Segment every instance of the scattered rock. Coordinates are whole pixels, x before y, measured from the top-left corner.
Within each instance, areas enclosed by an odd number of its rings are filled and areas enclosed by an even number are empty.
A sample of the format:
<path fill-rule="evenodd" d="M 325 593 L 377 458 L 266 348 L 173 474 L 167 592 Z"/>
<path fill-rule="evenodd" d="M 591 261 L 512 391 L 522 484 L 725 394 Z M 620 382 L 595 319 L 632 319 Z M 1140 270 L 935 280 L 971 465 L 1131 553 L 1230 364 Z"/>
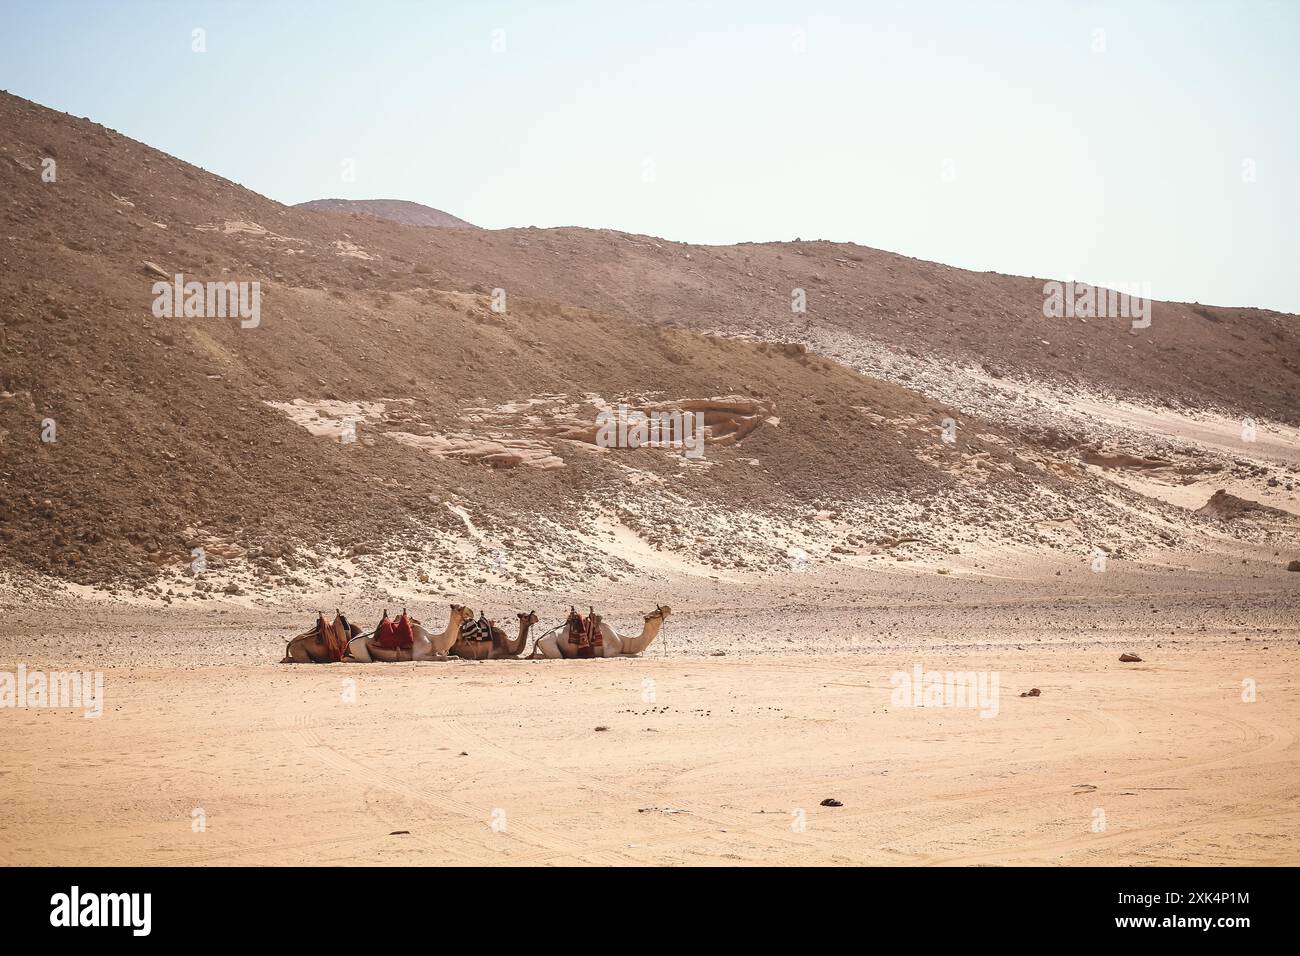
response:
<path fill-rule="evenodd" d="M 1264 505 L 1256 501 L 1232 495 L 1221 489 L 1214 493 L 1204 506 L 1198 509 L 1196 513 L 1229 520 L 1246 515 L 1264 516 L 1269 515 L 1286 515 L 1287 513 L 1279 509 Z"/>
<path fill-rule="evenodd" d="M 820 806 L 827 807 L 839 807 L 843 806 L 843 803 L 833 798 L 826 798 L 820 802 Z"/>
<path fill-rule="evenodd" d="M 1023 698 L 1028 697 L 1036 697 L 1041 696 L 1041 691 L 1037 688 L 1033 688 L 1026 692 L 1022 692 L 1019 696 Z"/>
<path fill-rule="evenodd" d="M 1120 654 L 1119 661 L 1128 663 L 1129 662 L 1142 662 L 1143 659 L 1139 656 L 1128 652 Z"/>

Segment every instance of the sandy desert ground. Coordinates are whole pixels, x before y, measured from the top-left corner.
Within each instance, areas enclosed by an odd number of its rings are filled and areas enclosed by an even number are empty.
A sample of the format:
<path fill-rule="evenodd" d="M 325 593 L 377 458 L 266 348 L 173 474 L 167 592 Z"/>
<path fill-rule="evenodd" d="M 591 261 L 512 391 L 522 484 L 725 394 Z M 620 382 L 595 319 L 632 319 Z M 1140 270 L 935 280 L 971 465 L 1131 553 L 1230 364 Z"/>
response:
<path fill-rule="evenodd" d="M 1239 571 L 1227 573 L 1194 554 L 1092 574 L 1086 566 L 1005 552 L 954 566 L 942 577 L 924 569 L 797 574 L 721 584 L 712 595 L 687 578 L 661 583 L 656 598 L 677 605 L 667 635 L 642 658 L 605 661 L 506 661 L 292 667 L 273 664 L 302 614 L 256 606 L 159 609 L 123 603 L 16 609 L 0 646 L 0 662 L 52 669 L 105 668 L 104 716 L 32 708 L 7 713 L 0 810 L 0 864 L 908 864 L 1295 864 L 1300 857 L 1298 661 L 1300 602 L 1286 572 L 1267 556 L 1244 552 Z M 895 707 L 890 675 L 915 668 L 999 673 L 996 717 L 968 707 Z M 610 593 L 594 595 L 620 630 L 636 622 L 638 610 Z M 558 616 L 557 597 L 538 596 L 545 622 Z M 505 593 L 485 601 L 507 616 Z M 1242 700 L 1246 679 L 1256 682 L 1256 700 Z M 1136 651 L 1143 663 L 1121 664 L 1122 651 Z M 62 632 L 50 626 L 56 613 L 71 622 Z"/>

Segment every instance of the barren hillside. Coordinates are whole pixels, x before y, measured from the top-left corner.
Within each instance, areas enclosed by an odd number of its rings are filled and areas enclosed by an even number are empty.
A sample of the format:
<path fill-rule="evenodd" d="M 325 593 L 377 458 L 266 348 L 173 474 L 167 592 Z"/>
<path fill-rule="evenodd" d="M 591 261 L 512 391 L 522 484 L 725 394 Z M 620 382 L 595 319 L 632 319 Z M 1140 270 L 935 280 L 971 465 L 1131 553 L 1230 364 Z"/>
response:
<path fill-rule="evenodd" d="M 977 375 L 1062 388 L 1068 382 L 1127 398 L 1295 423 L 1297 333 L 1293 316 L 1158 303 L 1151 328 L 1135 336 L 1115 320 L 1044 320 L 1040 281 L 970 273 L 849 245 L 804 242 L 709 248 L 605 231 L 426 229 L 355 214 L 286 207 L 109 130 L 5 94 L 0 97 L 0 180 L 6 197 L 0 267 L 0 543 L 9 567 L 89 583 L 127 582 L 200 598 L 215 585 L 184 578 L 197 547 L 232 590 L 269 584 L 284 588 L 374 573 L 407 578 L 432 592 L 491 577 L 548 583 L 623 575 L 650 551 L 702 573 L 804 561 L 943 554 L 980 539 L 1077 549 L 1102 540 L 1116 553 L 1179 537 L 1182 505 L 1099 477 L 1085 457 L 1105 452 L 1084 434 L 1005 416 L 1006 402 L 990 401 L 987 416 L 970 406 Z M 599 449 L 592 439 L 597 412 L 619 404 L 703 412 L 709 433 L 701 459 L 665 449 Z M 255 328 L 233 318 L 155 317 L 153 284 L 179 273 L 189 282 L 259 282 L 262 308 Z M 944 400 L 935 369 L 971 387 Z M 790 313 L 792 287 L 807 289 L 808 314 Z"/>

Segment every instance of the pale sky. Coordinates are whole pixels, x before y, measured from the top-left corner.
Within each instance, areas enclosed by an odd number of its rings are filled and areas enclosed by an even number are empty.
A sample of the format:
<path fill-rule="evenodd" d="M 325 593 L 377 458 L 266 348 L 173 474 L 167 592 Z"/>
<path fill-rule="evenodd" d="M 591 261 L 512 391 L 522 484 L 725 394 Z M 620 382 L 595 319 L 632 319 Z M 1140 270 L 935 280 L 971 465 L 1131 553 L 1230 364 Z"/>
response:
<path fill-rule="evenodd" d="M 827 238 L 975 269 L 1102 282 L 1149 282 L 1154 298 L 1300 310 L 1295 223 L 1300 219 L 1300 2 L 816 2 L 384 2 L 0 2 L 0 87 L 48 106 L 87 117 L 285 203 L 324 197 L 409 199 L 431 205 L 487 227 L 573 225 L 611 228 L 698 243 Z M 206 52 L 195 52 L 194 30 L 205 30 Z"/>

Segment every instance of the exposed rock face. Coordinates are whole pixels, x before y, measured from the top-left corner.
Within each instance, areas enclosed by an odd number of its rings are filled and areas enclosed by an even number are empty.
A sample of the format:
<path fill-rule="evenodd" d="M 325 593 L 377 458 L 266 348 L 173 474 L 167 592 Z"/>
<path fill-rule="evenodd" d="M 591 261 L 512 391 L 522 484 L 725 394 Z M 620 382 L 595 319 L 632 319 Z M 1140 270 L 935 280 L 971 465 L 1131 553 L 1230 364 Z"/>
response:
<path fill-rule="evenodd" d="M 1255 501 L 1230 494 L 1223 489 L 1216 491 L 1205 505 L 1197 509 L 1197 513 L 1226 520 L 1247 516 L 1287 516 L 1287 512 Z"/>

